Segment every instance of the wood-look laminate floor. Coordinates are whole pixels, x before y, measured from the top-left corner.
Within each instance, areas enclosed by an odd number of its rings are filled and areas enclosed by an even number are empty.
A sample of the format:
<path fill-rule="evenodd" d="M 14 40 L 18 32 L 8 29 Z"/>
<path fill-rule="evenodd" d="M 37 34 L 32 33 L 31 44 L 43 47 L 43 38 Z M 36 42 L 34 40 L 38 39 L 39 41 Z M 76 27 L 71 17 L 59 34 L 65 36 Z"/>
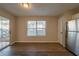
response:
<path fill-rule="evenodd" d="M 73 54 L 68 51 L 63 47 L 59 44 L 57 43 L 15 43 L 15 44 L 6 48 L 1 51 L 0 52 L 0 56 L 73 56 Z"/>

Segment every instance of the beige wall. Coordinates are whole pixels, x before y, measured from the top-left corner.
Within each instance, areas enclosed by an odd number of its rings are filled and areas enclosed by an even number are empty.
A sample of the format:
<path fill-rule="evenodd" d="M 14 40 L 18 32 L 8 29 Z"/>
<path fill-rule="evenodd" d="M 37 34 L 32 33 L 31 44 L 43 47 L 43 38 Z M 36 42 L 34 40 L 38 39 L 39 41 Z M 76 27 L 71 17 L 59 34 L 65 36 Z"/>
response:
<path fill-rule="evenodd" d="M 17 36 L 17 41 L 20 42 L 58 42 L 58 24 L 57 21 L 58 23 L 57 17 L 51 17 L 53 16 L 47 17 L 48 16 L 44 17 L 40 17 L 42 16 L 37 17 L 39 16 L 35 17 L 31 16 L 33 17 L 18 17 L 16 21 L 16 26 L 17 32 L 16 30 Z M 26 26 L 28 20 L 33 20 L 31 19 L 36 20 L 42 19 L 46 20 L 47 24 L 46 25 L 46 36 L 43 36 L 39 37 L 41 36 L 37 37 L 28 37 L 27 34 L 27 28 L 26 30 L 27 26 L 26 28 L 27 24 Z"/>
<path fill-rule="evenodd" d="M 0 16 L 6 17 L 6 18 L 10 19 L 10 23 L 11 22 L 10 24 L 11 34 L 11 42 L 12 44 L 15 40 L 15 17 L 3 9 L 0 8 Z"/>

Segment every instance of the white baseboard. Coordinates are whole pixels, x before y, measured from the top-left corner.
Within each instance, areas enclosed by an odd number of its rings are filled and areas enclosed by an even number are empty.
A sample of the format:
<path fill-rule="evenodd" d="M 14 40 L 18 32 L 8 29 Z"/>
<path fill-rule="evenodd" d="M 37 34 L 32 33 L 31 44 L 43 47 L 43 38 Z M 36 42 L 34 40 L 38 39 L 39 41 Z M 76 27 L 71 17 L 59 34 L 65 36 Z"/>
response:
<path fill-rule="evenodd" d="M 15 42 L 24 43 L 60 43 L 57 41 L 17 41 Z"/>

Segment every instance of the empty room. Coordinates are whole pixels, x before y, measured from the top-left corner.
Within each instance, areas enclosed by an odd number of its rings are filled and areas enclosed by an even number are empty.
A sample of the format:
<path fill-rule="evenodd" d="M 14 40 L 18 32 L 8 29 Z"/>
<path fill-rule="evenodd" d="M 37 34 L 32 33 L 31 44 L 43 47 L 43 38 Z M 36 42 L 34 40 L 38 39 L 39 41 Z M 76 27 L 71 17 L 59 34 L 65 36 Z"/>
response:
<path fill-rule="evenodd" d="M 79 3 L 0 3 L 0 56 L 78 56 L 79 54 Z"/>

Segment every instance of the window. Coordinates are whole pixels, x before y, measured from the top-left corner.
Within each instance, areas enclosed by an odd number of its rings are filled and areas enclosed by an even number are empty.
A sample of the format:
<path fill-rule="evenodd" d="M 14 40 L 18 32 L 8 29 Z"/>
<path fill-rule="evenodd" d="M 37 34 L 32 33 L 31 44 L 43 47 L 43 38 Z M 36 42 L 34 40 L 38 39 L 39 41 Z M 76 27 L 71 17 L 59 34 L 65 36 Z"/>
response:
<path fill-rule="evenodd" d="M 45 36 L 46 34 L 46 21 L 28 21 L 27 24 L 27 35 L 30 36 Z"/>
<path fill-rule="evenodd" d="M 0 16 L 0 38 L 5 38 L 9 36 L 9 19 L 5 18 Z"/>

